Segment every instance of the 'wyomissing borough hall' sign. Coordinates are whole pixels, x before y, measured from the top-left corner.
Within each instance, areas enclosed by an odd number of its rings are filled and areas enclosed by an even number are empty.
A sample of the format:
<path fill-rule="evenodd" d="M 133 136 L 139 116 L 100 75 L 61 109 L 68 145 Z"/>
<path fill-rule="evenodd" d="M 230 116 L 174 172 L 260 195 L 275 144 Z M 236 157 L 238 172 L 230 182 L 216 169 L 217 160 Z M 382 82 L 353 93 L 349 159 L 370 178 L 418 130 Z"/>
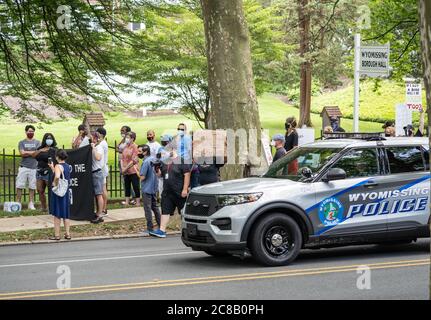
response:
<path fill-rule="evenodd" d="M 376 46 L 360 46 L 360 70 L 361 75 L 366 75 L 372 77 L 389 76 L 389 66 L 390 48 L 389 44 L 384 45 Z"/>

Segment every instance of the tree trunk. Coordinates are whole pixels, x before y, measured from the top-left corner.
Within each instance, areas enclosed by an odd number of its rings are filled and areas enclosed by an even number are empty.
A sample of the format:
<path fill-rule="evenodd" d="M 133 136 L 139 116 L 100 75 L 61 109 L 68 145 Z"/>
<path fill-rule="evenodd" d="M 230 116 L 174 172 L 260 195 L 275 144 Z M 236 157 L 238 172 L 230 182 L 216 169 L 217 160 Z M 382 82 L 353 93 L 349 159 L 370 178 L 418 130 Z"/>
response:
<path fill-rule="evenodd" d="M 429 0 L 418 0 L 419 7 L 420 23 L 421 38 L 422 54 L 423 65 L 424 81 L 426 92 L 426 97 L 428 120 L 428 128 L 431 129 L 431 4 Z M 429 297 L 431 300 L 431 269 L 430 267 Z M 430 136 L 430 145 L 431 143 L 431 134 Z"/>
<path fill-rule="evenodd" d="M 248 151 L 251 143 L 257 143 L 256 149 L 260 151 L 261 146 L 260 139 L 260 122 L 252 68 L 249 34 L 243 11 L 243 0 L 201 0 L 204 20 L 209 77 L 208 81 L 211 101 L 211 128 L 216 129 L 230 129 L 234 130 L 243 129 L 247 132 Z M 244 177 L 250 164 L 256 167 L 260 167 L 262 157 L 259 151 L 255 158 L 251 152 L 246 151 L 241 154 L 248 164 L 238 164 L 240 156 L 235 154 L 235 165 L 225 165 L 222 175 L 223 179 L 232 179 Z M 256 138 L 250 140 L 250 129 L 255 129 L 258 133 Z M 236 139 L 236 147 L 241 142 Z"/>
<path fill-rule="evenodd" d="M 298 0 L 299 36 L 300 34 L 300 47 L 299 51 L 300 57 L 305 60 L 301 63 L 300 80 L 300 112 L 299 127 L 301 127 L 305 124 L 308 128 L 312 126 L 310 113 L 311 111 L 311 95 L 312 73 L 312 65 L 307 56 L 306 55 L 310 50 L 310 15 L 308 7 L 309 0 Z"/>

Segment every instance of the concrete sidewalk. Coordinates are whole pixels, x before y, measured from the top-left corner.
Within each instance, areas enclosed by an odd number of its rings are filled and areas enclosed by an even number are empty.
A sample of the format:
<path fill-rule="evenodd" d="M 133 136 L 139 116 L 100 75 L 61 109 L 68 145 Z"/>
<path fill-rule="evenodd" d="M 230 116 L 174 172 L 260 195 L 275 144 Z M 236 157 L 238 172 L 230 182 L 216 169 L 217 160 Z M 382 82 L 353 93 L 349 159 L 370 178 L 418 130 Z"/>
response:
<path fill-rule="evenodd" d="M 39 215 L 37 216 L 24 216 L 13 218 L 0 218 L 0 233 L 7 232 L 13 232 L 23 230 L 29 230 L 49 228 L 53 228 L 53 216 L 49 215 Z M 108 212 L 108 216 L 104 218 L 104 222 L 112 222 L 129 220 L 145 218 L 144 211 L 142 207 L 130 207 L 130 208 L 110 210 Z M 71 220 L 71 226 L 80 225 L 90 224 L 90 221 L 75 221 Z"/>

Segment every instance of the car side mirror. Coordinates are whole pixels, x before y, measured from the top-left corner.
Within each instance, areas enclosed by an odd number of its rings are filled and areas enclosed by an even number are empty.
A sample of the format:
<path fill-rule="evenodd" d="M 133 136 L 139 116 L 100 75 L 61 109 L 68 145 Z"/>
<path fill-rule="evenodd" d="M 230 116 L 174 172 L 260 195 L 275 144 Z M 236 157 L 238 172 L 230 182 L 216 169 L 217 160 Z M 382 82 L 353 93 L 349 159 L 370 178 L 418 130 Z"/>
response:
<path fill-rule="evenodd" d="M 346 172 L 343 169 L 339 168 L 331 168 L 327 173 L 322 180 L 322 181 L 327 182 L 337 180 L 342 180 L 346 178 L 347 176 Z"/>

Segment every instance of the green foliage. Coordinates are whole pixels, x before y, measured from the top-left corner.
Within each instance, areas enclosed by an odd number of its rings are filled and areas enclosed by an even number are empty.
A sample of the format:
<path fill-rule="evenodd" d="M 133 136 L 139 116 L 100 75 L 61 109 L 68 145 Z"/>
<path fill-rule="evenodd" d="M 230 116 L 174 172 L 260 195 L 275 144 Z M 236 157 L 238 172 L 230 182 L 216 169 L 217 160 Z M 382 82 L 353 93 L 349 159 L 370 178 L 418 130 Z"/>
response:
<path fill-rule="evenodd" d="M 417 0 L 370 0 L 369 4 L 371 15 L 371 28 L 362 32 L 364 43 L 383 43 L 390 42 L 391 48 L 391 52 L 390 63 L 393 68 L 393 72 L 390 78 L 400 81 L 404 77 L 422 78 L 422 68 L 418 14 L 418 9 Z"/>
<path fill-rule="evenodd" d="M 157 47 L 157 49 L 144 55 L 138 50 L 132 50 L 130 59 L 134 60 L 135 68 L 131 75 L 133 80 L 146 83 L 143 92 L 150 93 L 158 93 L 161 98 L 157 103 L 153 103 L 153 107 L 174 107 L 179 109 L 181 113 L 193 119 L 197 119 L 203 126 L 208 127 L 210 112 L 209 94 L 207 81 L 208 75 L 204 29 L 200 8 L 197 1 L 181 1 L 180 5 L 175 9 L 175 13 L 162 14 L 156 11 L 146 10 L 145 17 L 147 24 L 147 30 L 140 35 L 143 43 L 151 47 Z M 255 78 L 256 92 L 261 94 L 270 89 L 274 81 L 272 75 L 281 66 L 280 62 L 284 59 L 285 48 L 282 37 L 282 33 L 278 31 L 276 25 L 281 23 L 280 19 L 273 14 L 273 8 L 264 8 L 255 0 L 244 0 L 244 7 L 250 33 L 252 58 Z"/>

